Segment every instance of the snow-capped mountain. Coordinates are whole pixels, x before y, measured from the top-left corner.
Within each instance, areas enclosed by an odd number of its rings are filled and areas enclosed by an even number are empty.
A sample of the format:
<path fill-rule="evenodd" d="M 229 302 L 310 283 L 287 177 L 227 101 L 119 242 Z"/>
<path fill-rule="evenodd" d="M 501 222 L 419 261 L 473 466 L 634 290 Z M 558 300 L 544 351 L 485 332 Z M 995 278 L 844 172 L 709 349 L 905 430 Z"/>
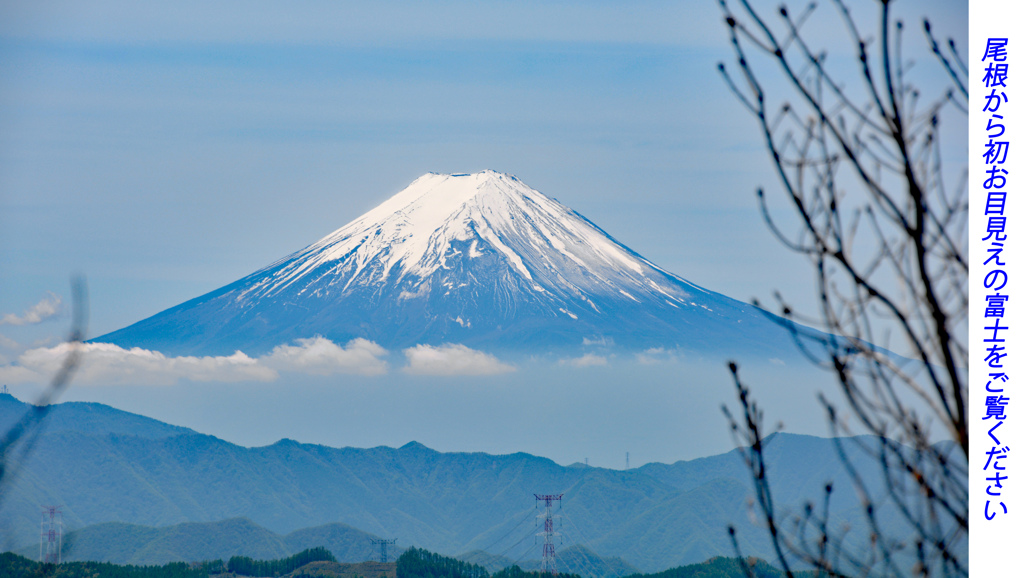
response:
<path fill-rule="evenodd" d="M 655 265 L 616 240 L 581 215 L 507 174 L 486 171 L 473 174 L 427 174 L 371 211 L 311 245 L 229 285 L 94 340 L 179 354 L 262 354 L 283 343 L 319 335 L 341 344 L 360 336 L 390 349 L 426 344 L 461 343 L 477 349 L 544 353 L 551 350 L 579 350 L 592 345 L 642 349 L 662 347 L 705 351 L 776 350 L 786 334 L 760 310 L 695 285 Z"/>

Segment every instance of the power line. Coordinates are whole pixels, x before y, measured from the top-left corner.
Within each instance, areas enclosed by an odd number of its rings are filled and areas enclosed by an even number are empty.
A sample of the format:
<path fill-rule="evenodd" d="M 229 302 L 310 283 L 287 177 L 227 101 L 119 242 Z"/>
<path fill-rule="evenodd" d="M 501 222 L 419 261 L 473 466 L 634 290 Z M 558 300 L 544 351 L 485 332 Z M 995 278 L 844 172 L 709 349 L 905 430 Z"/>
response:
<path fill-rule="evenodd" d="M 488 546 L 481 549 L 486 552 L 489 552 L 491 548 L 506 538 L 511 534 L 529 519 L 533 518 L 533 514 L 528 512 L 525 518 L 524 518 L 504 535 L 496 540 Z"/>
<path fill-rule="evenodd" d="M 573 529 L 578 533 L 590 550 L 596 554 L 597 551 L 591 543 L 575 523 L 572 517 L 567 514 L 563 514 L 563 517 L 568 520 Z M 634 562 L 645 559 L 643 553 L 639 550 L 636 542 L 629 543 L 629 551 L 632 555 Z M 620 557 L 624 556 L 620 553 Z"/>
<path fill-rule="evenodd" d="M 513 561 L 513 565 L 518 565 L 529 553 L 531 549 L 527 548 Z M 506 553 L 523 542 L 527 538 L 528 538 L 534 535 L 532 532 L 525 536 L 518 542 L 507 550 L 506 549 Z"/>
<path fill-rule="evenodd" d="M 535 534 L 531 531 L 526 534 L 518 541 L 514 544 L 497 556 L 503 557 L 513 549 L 517 546 L 524 542 L 528 538 L 529 538 Z"/>
<path fill-rule="evenodd" d="M 573 528 L 579 535 L 583 540 L 587 548 L 592 552 L 596 553 L 596 551 L 592 544 L 589 541 L 583 534 L 581 530 L 576 525 L 571 517 L 566 514 L 562 516 L 567 520 L 568 520 Z"/>

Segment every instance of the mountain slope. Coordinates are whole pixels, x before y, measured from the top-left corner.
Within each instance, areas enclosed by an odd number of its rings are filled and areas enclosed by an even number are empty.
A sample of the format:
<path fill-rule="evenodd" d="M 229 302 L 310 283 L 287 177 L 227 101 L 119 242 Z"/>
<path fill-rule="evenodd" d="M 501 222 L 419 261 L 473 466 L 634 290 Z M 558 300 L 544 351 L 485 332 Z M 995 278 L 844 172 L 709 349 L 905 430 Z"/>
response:
<path fill-rule="evenodd" d="M 66 402 L 51 406 L 45 421 L 45 430 L 50 433 L 69 431 L 93 434 L 109 433 L 127 435 L 132 435 L 154 439 L 179 435 L 196 433 L 188 428 L 167 424 L 151 418 L 119 410 L 103 404 L 86 402 Z M 0 432 L 5 432 L 31 409 L 31 405 L 20 401 L 10 394 L 0 394 Z"/>
<path fill-rule="evenodd" d="M 127 347 L 137 346 L 170 354 L 230 354 L 239 349 L 251 355 L 266 353 L 278 345 L 320 335 L 339 343 L 363 337 L 390 349 L 426 344 L 459 343 L 486 350 L 536 351 L 581 349 L 586 341 L 637 349 L 669 347 L 733 352 L 751 350 L 775 356 L 792 352 L 784 332 L 761 310 L 699 287 L 660 268 L 623 245 L 581 215 L 506 174 L 486 171 L 470 175 L 428 174 L 366 214 L 311 245 L 229 285 L 95 340 Z"/>
<path fill-rule="evenodd" d="M 345 533 L 365 531 L 450 555 L 480 549 L 518 559 L 534 559 L 535 493 L 565 493 L 561 512 L 566 545 L 584 545 L 605 558 L 615 556 L 642 570 L 653 571 L 733 552 L 724 528 L 734 523 L 745 554 L 772 556 L 764 531 L 752 524 L 746 508 L 750 479 L 736 452 L 668 465 L 654 464 L 626 471 L 565 466 L 528 454 L 439 453 L 414 442 L 400 448 L 332 448 L 284 440 L 267 447 L 246 448 L 197 433 L 158 438 L 67 430 L 41 434 L 34 451 L 6 491 L 0 509 L 0 532 L 9 548 L 37 542 L 40 504 L 62 505 L 66 530 L 109 522 L 162 526 L 244 517 L 276 534 L 297 532 L 295 547 L 305 548 L 322 539 L 346 540 Z M 845 518 L 853 522 L 852 538 L 863 525 L 846 505 L 857 502 L 840 481 L 843 477 L 832 456 L 833 440 L 779 433 L 768 443 L 769 472 L 779 489 L 779 508 L 819 500 L 824 481 L 837 480 L 834 502 L 837 523 Z M 339 522 L 361 530 L 321 529 L 317 535 L 305 528 Z"/>
<path fill-rule="evenodd" d="M 341 524 L 333 524 L 300 530 L 283 536 L 265 529 L 245 518 L 235 518 L 216 522 L 200 523 L 191 522 L 162 527 L 154 527 L 116 522 L 109 522 L 85 527 L 64 536 L 62 555 L 64 560 L 96 561 L 137 565 L 161 565 L 175 561 L 227 560 L 236 555 L 265 560 L 284 558 L 312 547 L 322 546 L 330 550 L 340 562 L 363 562 L 375 554 L 369 540 L 377 537 Z M 22 549 L 19 553 L 30 558 L 38 556 L 38 545 Z"/>

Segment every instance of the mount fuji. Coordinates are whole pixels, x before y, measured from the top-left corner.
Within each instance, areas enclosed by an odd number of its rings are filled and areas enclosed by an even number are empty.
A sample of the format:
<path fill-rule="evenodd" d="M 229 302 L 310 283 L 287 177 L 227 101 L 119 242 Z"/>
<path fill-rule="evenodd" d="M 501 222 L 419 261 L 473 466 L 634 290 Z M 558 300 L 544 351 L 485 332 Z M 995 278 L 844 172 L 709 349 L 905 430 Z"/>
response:
<path fill-rule="evenodd" d="M 491 352 L 506 351 L 530 354 L 603 348 L 634 350 L 667 348 L 720 353 L 757 352 L 768 356 L 787 355 L 794 351 L 788 333 L 766 312 L 696 285 L 666 271 L 617 241 L 588 219 L 508 174 L 487 171 L 471 174 L 426 174 L 374 209 L 309 246 L 235 282 L 92 341 L 156 350 L 171 355 L 228 355 L 239 350 L 255 356 L 294 340 L 321 336 L 340 344 L 361 337 L 389 349 L 426 345 L 459 344 Z"/>

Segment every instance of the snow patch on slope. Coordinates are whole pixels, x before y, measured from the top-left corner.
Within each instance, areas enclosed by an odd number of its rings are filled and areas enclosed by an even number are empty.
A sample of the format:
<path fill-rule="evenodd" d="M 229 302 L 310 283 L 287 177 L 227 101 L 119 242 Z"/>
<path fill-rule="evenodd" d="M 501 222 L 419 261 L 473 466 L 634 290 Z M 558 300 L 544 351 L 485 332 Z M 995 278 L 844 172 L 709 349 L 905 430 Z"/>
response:
<path fill-rule="evenodd" d="M 489 254 L 498 255 L 513 274 L 519 277 L 524 287 L 538 293 L 572 296 L 600 312 L 592 297 L 620 294 L 639 304 L 646 297 L 682 301 L 688 296 L 677 287 L 667 289 L 650 280 L 649 274 L 671 276 L 623 246 L 577 213 L 527 186 L 513 176 L 490 171 L 464 175 L 427 174 L 368 213 L 304 249 L 264 269 L 268 276 L 237 296 L 243 300 L 277 295 L 298 282 L 302 287 L 314 283 L 340 283 L 343 293 L 355 285 L 366 286 L 401 285 L 400 299 L 422 298 L 431 287 L 420 282 L 441 271 L 449 270 L 461 258 L 479 259 Z"/>

